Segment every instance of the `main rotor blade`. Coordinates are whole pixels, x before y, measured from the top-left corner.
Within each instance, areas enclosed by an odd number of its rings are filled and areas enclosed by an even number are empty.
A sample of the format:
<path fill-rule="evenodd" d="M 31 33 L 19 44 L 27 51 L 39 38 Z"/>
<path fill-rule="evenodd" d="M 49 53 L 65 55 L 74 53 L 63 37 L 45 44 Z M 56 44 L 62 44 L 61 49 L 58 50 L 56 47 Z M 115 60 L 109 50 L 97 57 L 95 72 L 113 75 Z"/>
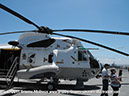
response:
<path fill-rule="evenodd" d="M 18 31 L 12 32 L 0 33 L 0 35 L 6 35 L 11 34 L 22 33 L 33 32 L 37 32 L 37 30 L 29 30 L 27 31 Z"/>
<path fill-rule="evenodd" d="M 0 8 L 1 8 L 6 11 L 15 16 L 19 18 L 27 23 L 28 23 L 33 25 L 40 30 L 40 27 L 33 22 L 23 16 L 9 8 L 0 3 Z"/>
<path fill-rule="evenodd" d="M 81 40 L 81 41 L 89 43 L 103 48 L 110 50 L 123 55 L 128 56 L 129 56 L 129 54 L 123 52 L 109 47 L 96 43 L 88 40 L 83 39 L 76 37 L 67 35 L 57 34 L 59 33 L 54 33 L 52 34 L 57 35 L 71 38 Z"/>
<path fill-rule="evenodd" d="M 129 35 L 129 33 L 127 32 L 120 32 L 110 31 L 96 30 L 92 30 L 78 29 L 63 29 L 61 30 L 53 30 L 53 32 L 66 31 L 70 31 L 74 32 L 72 31 L 77 32 L 84 32 L 97 33 L 102 33 L 109 34 L 122 35 Z"/>

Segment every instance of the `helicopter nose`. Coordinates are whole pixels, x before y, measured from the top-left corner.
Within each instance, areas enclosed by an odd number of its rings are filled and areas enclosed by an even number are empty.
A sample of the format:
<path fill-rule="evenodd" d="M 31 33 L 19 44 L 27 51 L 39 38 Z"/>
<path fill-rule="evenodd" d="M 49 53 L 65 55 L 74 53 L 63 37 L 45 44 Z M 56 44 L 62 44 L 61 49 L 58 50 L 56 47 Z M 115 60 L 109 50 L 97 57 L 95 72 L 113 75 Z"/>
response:
<path fill-rule="evenodd" d="M 99 73 L 101 69 L 101 67 L 99 61 L 95 60 L 97 59 L 90 58 L 90 63 L 91 69 L 91 73 L 93 76 Z"/>
<path fill-rule="evenodd" d="M 91 58 L 90 59 L 90 64 L 91 68 L 100 68 L 99 62 L 95 59 Z"/>
<path fill-rule="evenodd" d="M 91 74 L 95 75 L 96 74 L 96 70 L 91 70 Z"/>

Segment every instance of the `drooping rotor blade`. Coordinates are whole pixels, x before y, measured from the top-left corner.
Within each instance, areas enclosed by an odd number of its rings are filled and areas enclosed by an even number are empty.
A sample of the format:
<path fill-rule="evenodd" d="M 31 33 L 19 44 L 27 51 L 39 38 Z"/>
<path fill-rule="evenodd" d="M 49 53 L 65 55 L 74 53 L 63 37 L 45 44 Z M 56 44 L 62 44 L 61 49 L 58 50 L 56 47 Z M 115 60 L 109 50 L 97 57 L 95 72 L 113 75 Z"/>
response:
<path fill-rule="evenodd" d="M 67 37 L 80 40 L 84 42 L 90 43 L 91 44 L 104 48 L 117 53 L 127 56 L 129 56 L 129 54 L 123 52 L 109 47 L 96 43 L 88 40 L 82 39 L 77 37 L 66 35 L 59 34 L 57 33 L 52 33 L 55 35 L 64 36 L 62 37 Z"/>
<path fill-rule="evenodd" d="M 21 33 L 34 32 L 39 32 L 36 30 L 29 30 L 27 31 L 18 31 L 12 32 L 0 33 L 0 35 L 5 35 L 12 34 Z"/>
<path fill-rule="evenodd" d="M 23 16 L 9 8 L 0 3 L 0 8 L 1 8 L 6 11 L 19 18 L 27 23 L 28 23 L 33 25 L 40 30 L 40 27 L 36 24 Z"/>
<path fill-rule="evenodd" d="M 78 29 L 64 29 L 60 30 L 53 30 L 53 32 L 57 32 L 61 31 L 61 32 L 65 31 L 66 33 L 66 31 L 79 32 L 84 32 L 97 33 L 102 33 L 109 34 L 122 35 L 129 35 L 129 33 L 127 32 L 120 32 L 114 31 L 110 31 L 96 30 L 92 30 Z"/>

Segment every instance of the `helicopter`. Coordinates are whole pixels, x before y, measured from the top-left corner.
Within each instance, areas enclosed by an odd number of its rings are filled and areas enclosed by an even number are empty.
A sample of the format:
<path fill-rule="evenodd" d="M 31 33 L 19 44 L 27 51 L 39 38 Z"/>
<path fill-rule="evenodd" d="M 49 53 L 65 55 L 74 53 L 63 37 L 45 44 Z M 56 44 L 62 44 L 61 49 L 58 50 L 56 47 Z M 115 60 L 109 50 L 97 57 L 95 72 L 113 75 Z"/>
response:
<path fill-rule="evenodd" d="M 77 37 L 66 35 L 60 34 L 57 32 L 64 32 L 68 31 L 75 32 L 80 32 L 101 33 L 107 34 L 124 35 L 129 35 L 129 33 L 123 32 L 106 31 L 98 30 L 75 29 L 68 29 L 54 30 L 47 27 L 42 26 L 40 27 L 36 24 L 20 14 L 2 4 L 0 4 L 0 8 L 17 17 L 25 22 L 34 26 L 38 29 L 37 30 L 33 30 L 21 31 L 10 32 L 0 33 L 0 35 L 23 33 L 19 38 L 18 40 L 8 42 L 9 45 L 13 46 L 13 48 L 1 48 L 0 50 L 0 54 L 1 64 L 4 64 L 8 70 L 6 77 L 8 87 L 11 87 L 15 76 L 16 76 L 20 79 L 40 79 L 41 83 L 44 79 L 48 79 L 50 80 L 47 85 L 47 90 L 52 90 L 56 89 L 60 79 L 69 80 L 75 80 L 77 81 L 76 85 L 78 86 L 82 86 L 82 83 L 87 81 L 90 79 L 95 77 L 101 70 L 101 63 L 96 59 L 94 57 L 89 50 L 82 45 L 81 41 L 98 46 L 117 53 L 121 54 L 125 56 L 129 56 L 129 54 L 109 47 L 104 45 L 100 44 L 84 39 Z M 62 37 L 52 37 L 49 35 L 53 35 L 64 36 Z M 3 65 L 0 65 L 1 68 L 3 68 Z"/>

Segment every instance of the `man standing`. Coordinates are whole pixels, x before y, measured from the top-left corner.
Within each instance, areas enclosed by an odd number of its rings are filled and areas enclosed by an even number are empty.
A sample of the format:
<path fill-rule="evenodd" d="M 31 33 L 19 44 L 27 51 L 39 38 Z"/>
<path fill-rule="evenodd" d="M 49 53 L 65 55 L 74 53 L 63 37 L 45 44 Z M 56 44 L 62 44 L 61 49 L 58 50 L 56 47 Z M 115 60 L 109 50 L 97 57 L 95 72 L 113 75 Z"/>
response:
<path fill-rule="evenodd" d="M 105 64 L 103 69 L 102 72 L 102 77 L 103 89 L 102 87 L 103 92 L 102 92 L 101 96 L 108 96 L 108 91 L 107 93 L 108 89 L 109 77 L 108 72 L 109 64 Z"/>
<path fill-rule="evenodd" d="M 123 72 L 122 68 L 120 68 L 119 73 L 120 81 L 122 81 L 122 70 Z"/>

